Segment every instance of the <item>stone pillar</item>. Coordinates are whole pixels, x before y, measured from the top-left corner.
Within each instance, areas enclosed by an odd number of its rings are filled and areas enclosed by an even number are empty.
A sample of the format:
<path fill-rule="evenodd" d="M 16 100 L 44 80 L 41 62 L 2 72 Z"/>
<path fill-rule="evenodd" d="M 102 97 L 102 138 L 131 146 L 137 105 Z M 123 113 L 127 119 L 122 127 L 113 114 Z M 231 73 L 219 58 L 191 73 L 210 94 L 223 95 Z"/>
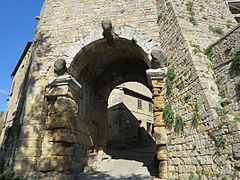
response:
<path fill-rule="evenodd" d="M 41 157 L 38 163 L 38 171 L 43 172 L 48 172 L 52 171 L 64 173 L 71 172 L 76 169 L 78 161 L 80 162 L 81 157 L 81 153 L 75 154 L 76 150 L 80 148 L 81 140 L 79 140 L 77 125 L 78 115 L 78 103 L 79 97 L 78 97 L 81 86 L 72 76 L 68 75 L 64 75 L 55 78 L 50 82 L 46 97 L 48 102 L 48 116 L 46 120 L 46 129 L 43 140 L 42 145 L 42 152 Z M 79 165 L 80 167 L 83 165 Z"/>
<path fill-rule="evenodd" d="M 167 70 L 167 68 L 160 68 L 158 69 L 150 69 L 146 71 L 150 85 L 152 86 L 153 100 L 153 104 L 154 124 L 154 136 L 156 141 L 157 147 L 157 153 L 156 158 L 160 161 L 159 166 L 159 177 L 162 179 L 167 179 L 168 177 L 168 165 L 167 144 L 167 135 L 166 124 L 164 120 L 163 119 L 163 110 L 165 106 L 164 99 L 164 95 L 162 92 L 165 85 L 164 80 L 166 76 Z"/>

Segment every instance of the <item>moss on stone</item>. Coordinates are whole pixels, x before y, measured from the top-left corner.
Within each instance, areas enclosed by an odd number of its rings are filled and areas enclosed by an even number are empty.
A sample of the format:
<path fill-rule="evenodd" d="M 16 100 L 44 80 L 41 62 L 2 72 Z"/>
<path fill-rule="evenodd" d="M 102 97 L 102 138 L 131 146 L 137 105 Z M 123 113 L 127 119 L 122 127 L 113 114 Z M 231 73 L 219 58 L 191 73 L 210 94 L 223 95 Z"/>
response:
<path fill-rule="evenodd" d="M 202 53 L 201 47 L 198 45 L 191 45 L 193 48 L 194 46 L 193 53 L 196 54 Z"/>
<path fill-rule="evenodd" d="M 221 27 L 217 27 L 209 26 L 209 30 L 215 34 L 220 35 L 220 36 L 224 34 L 224 32 L 222 28 Z"/>
<path fill-rule="evenodd" d="M 172 93 L 173 87 L 173 81 L 175 77 L 175 72 L 173 71 L 175 71 L 174 67 L 168 67 L 167 75 L 166 80 L 166 84 L 167 92 L 166 92 L 169 97 Z"/>
<path fill-rule="evenodd" d="M 17 176 L 16 176 L 13 174 L 15 173 L 10 170 L 5 170 L 4 172 L 0 174 L 0 179 L 3 180 L 27 180 L 25 178 Z"/>
<path fill-rule="evenodd" d="M 195 108 L 195 109 L 193 113 L 192 120 L 192 127 L 197 128 L 198 127 L 198 123 L 200 119 L 199 108 L 198 110 L 198 106 L 196 103 Z"/>
<path fill-rule="evenodd" d="M 190 23 L 191 23 L 195 26 L 197 26 L 198 25 L 196 20 L 193 16 L 189 16 L 191 17 L 188 17 Z"/>
<path fill-rule="evenodd" d="M 229 113 L 229 110 L 225 108 L 216 108 L 216 113 L 219 114 L 217 115 L 221 117 Z"/>
<path fill-rule="evenodd" d="M 174 131 L 179 134 L 180 132 L 182 134 L 184 131 L 185 122 L 181 116 L 180 115 L 176 115 L 175 120 L 175 126 Z"/>
<path fill-rule="evenodd" d="M 208 59 L 211 60 L 213 53 L 213 47 L 212 46 L 208 46 L 204 51 L 204 54 L 208 56 L 206 57 L 210 58 Z"/>
<path fill-rule="evenodd" d="M 240 67 L 240 47 L 238 47 L 234 49 L 234 63 L 239 69 Z"/>
<path fill-rule="evenodd" d="M 163 18 L 163 13 L 160 12 L 158 15 L 157 20 L 158 25 Z"/>
<path fill-rule="evenodd" d="M 190 100 L 192 96 L 192 95 L 188 93 L 188 94 L 185 95 L 184 100 L 185 102 L 189 102 L 187 101 Z"/>
<path fill-rule="evenodd" d="M 218 86 L 219 94 L 222 98 L 228 98 L 229 96 L 229 91 L 227 86 Z"/>
<path fill-rule="evenodd" d="M 167 127 L 167 128 L 172 129 L 174 121 L 174 112 L 173 112 L 171 104 L 166 104 L 164 109 L 163 112 L 163 118 L 166 123 Z"/>

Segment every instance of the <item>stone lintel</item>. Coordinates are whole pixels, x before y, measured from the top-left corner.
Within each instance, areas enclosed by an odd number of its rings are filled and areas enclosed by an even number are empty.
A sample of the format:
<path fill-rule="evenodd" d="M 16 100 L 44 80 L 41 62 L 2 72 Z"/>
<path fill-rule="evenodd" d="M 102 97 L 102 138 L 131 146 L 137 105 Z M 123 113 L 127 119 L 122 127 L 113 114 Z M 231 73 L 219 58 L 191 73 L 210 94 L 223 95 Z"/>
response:
<path fill-rule="evenodd" d="M 163 80 L 166 76 L 167 72 L 167 68 L 165 67 L 166 68 L 151 69 L 146 70 L 146 72 L 148 80 L 149 85 L 153 86 L 152 85 L 152 81 L 154 80 L 158 80 L 163 81 Z"/>
<path fill-rule="evenodd" d="M 154 127 L 154 135 L 156 140 L 156 144 L 159 145 L 167 145 L 168 143 L 168 139 L 166 127 Z"/>
<path fill-rule="evenodd" d="M 150 80 L 161 80 L 165 78 L 167 73 L 167 68 L 165 67 L 166 68 L 151 69 L 146 70 L 147 76 L 149 79 Z"/>
<path fill-rule="evenodd" d="M 54 87 L 59 86 L 66 85 L 76 90 L 78 90 L 82 88 L 82 86 L 80 84 L 73 76 L 69 75 L 62 75 L 64 76 L 55 77 L 55 78 L 50 80 L 48 84 L 49 84 L 50 87 Z"/>

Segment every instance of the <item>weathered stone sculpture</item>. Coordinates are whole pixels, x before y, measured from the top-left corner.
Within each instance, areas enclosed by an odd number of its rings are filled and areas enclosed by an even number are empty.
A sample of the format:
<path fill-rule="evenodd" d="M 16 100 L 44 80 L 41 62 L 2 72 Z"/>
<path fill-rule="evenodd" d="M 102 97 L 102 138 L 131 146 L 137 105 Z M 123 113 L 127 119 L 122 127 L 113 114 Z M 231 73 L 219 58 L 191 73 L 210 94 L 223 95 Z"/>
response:
<path fill-rule="evenodd" d="M 67 72 L 66 61 L 63 59 L 58 59 L 54 64 L 54 71 L 57 76 L 61 76 L 65 74 Z"/>
<path fill-rule="evenodd" d="M 103 30 L 103 36 L 107 41 L 109 46 L 110 44 L 110 47 L 113 43 L 113 41 L 117 36 L 118 35 L 114 33 L 114 28 L 113 28 L 111 20 L 110 20 L 106 19 L 108 20 L 103 20 L 101 23 Z"/>
<path fill-rule="evenodd" d="M 151 65 L 153 69 L 155 69 L 165 67 L 165 62 L 164 62 L 166 58 L 163 52 L 161 52 L 163 51 L 159 49 L 155 49 L 153 50 L 152 50 L 151 54 L 152 58 Z"/>

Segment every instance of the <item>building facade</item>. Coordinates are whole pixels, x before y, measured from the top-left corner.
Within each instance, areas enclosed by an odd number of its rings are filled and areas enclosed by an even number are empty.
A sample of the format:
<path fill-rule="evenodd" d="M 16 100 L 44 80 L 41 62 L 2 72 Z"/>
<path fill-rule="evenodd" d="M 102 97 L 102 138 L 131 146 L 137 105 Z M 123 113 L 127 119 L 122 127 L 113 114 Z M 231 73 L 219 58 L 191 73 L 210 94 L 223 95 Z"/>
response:
<path fill-rule="evenodd" d="M 108 102 L 108 147 L 113 148 L 137 148 L 155 144 L 152 135 L 153 115 L 152 92 L 145 86 L 139 83 L 133 82 L 129 82 L 120 85 L 113 89 L 113 90 L 110 94 Z"/>
<path fill-rule="evenodd" d="M 234 16 L 234 17 L 239 24 L 240 20 L 240 1 L 238 0 L 224 0 L 227 6 L 231 12 Z"/>

